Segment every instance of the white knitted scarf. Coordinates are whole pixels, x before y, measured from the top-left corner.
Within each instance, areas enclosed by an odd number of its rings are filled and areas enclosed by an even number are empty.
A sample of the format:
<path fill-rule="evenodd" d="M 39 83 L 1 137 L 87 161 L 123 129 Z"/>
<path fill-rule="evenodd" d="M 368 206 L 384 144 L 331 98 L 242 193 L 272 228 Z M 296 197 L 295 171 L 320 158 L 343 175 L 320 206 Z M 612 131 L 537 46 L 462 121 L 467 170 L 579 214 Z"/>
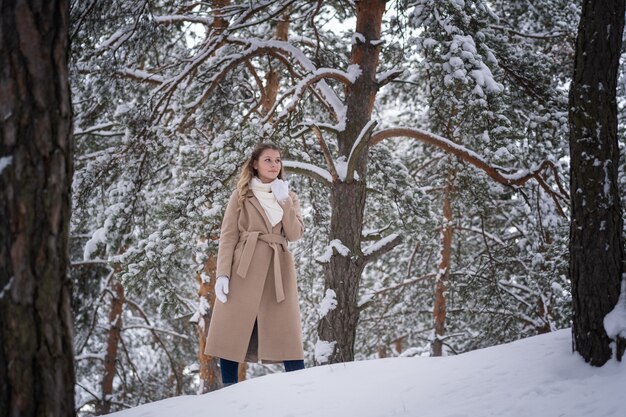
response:
<path fill-rule="evenodd" d="M 279 223 L 282 219 L 283 214 L 283 210 L 277 201 L 273 193 L 271 193 L 271 183 L 264 183 L 256 177 L 253 177 L 250 183 L 250 188 L 255 196 L 257 198 L 271 223 L 272 227 Z"/>

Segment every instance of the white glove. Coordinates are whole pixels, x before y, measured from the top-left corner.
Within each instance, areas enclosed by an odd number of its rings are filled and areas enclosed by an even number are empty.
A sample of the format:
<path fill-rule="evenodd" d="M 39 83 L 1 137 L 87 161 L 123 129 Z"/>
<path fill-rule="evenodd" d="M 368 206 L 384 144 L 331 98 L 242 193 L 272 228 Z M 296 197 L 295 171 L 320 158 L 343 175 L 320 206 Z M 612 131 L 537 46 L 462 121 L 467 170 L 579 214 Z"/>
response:
<path fill-rule="evenodd" d="M 227 303 L 227 295 L 229 292 L 229 278 L 226 276 L 221 276 L 217 278 L 215 286 L 215 294 L 218 300 L 223 303 Z"/>
<path fill-rule="evenodd" d="M 277 178 L 270 184 L 271 190 L 278 202 L 283 202 L 288 199 L 289 195 L 288 190 L 288 186 L 289 182 Z"/>

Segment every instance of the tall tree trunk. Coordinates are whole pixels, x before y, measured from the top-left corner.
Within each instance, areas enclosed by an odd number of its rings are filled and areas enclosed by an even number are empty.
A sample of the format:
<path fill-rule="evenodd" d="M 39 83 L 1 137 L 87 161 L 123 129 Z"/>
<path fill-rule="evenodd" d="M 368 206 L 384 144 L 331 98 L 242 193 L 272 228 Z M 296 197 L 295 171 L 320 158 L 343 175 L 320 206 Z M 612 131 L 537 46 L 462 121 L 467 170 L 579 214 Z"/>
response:
<path fill-rule="evenodd" d="M 262 109 L 261 111 L 263 115 L 267 115 L 275 104 L 278 92 L 280 77 L 280 73 L 276 67 L 269 67 L 266 76 L 266 80 L 265 93 L 262 102 Z M 286 12 L 282 19 L 277 21 L 275 39 L 282 41 L 286 41 L 288 38 L 289 20 L 289 16 Z"/>
<path fill-rule="evenodd" d="M 338 239 L 352 252 L 347 256 L 335 255 L 325 266 L 325 287 L 335 290 L 337 298 L 337 308 L 329 312 L 319 325 L 318 332 L 321 341 L 335 342 L 333 354 L 328 358 L 330 363 L 352 361 L 354 357 L 354 346 L 359 315 L 357 300 L 362 271 L 365 265 L 360 248 L 366 192 L 366 184 L 368 153 L 367 146 L 357 157 L 355 170 L 358 174 L 359 180 L 336 181 L 331 187 L 331 203 L 332 211 L 330 229 L 330 240 Z M 371 41 L 380 39 L 382 18 L 385 8 L 385 0 L 368 0 L 357 2 L 356 32 L 363 36 L 364 41 L 357 39 L 351 50 L 351 64 L 358 64 L 362 73 L 347 92 L 346 104 L 347 108 L 345 129 L 338 134 L 339 153 L 346 158 L 350 155 L 353 145 L 370 119 L 377 91 L 376 72 L 379 61 L 380 45 Z"/>
<path fill-rule="evenodd" d="M 572 211 L 570 231 L 570 276 L 572 283 L 573 311 L 573 347 L 592 365 L 601 366 L 611 357 L 610 342 L 603 325 L 603 319 L 615 306 L 619 297 L 624 258 L 622 232 L 622 220 L 620 198 L 617 181 L 619 156 L 617 137 L 616 86 L 624 22 L 625 0 L 594 1 L 584 0 L 578 33 L 573 80 L 570 89 L 569 106 L 571 174 L 570 190 L 572 205 Z"/>
<path fill-rule="evenodd" d="M 113 391 L 113 381 L 115 376 L 116 370 L 117 355 L 123 322 L 122 317 L 123 309 L 125 301 L 125 295 L 124 288 L 118 280 L 114 278 L 112 286 L 112 294 L 111 307 L 108 318 L 108 325 L 109 325 L 104 363 L 104 373 L 101 388 L 101 397 L 96 406 L 96 415 L 103 415 L 111 412 L 111 402 Z M 120 272 L 116 270 L 116 274 Z"/>
<path fill-rule="evenodd" d="M 443 336 L 445 335 L 446 313 L 446 294 L 451 260 L 453 231 L 452 219 L 452 210 L 451 195 L 453 187 L 454 177 L 454 173 L 450 169 L 444 193 L 444 200 L 443 213 L 441 258 L 439 263 L 435 285 L 435 300 L 433 312 L 434 320 L 435 337 L 432 343 L 432 356 L 442 356 L 443 352 Z"/>
<path fill-rule="evenodd" d="M 70 92 L 67 72 L 69 12 L 68 2 L 63 0 L 29 1 L 3 0 L 0 17 L 0 329 L 0 416 L 75 416 L 71 302 L 71 285 L 67 275 L 71 180 L 72 176 L 72 137 Z"/>

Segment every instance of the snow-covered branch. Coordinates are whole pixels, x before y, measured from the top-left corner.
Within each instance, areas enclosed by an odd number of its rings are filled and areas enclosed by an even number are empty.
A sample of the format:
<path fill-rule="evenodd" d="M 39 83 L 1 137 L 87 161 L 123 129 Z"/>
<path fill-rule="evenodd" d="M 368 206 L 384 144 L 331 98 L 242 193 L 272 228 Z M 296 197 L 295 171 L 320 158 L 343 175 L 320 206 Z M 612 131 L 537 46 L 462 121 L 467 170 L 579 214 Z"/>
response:
<path fill-rule="evenodd" d="M 288 171 L 308 176 L 317 180 L 325 184 L 325 185 L 329 185 L 332 183 L 333 179 L 330 173 L 322 168 L 312 164 L 302 162 L 292 161 L 283 161 L 283 167 Z"/>
<path fill-rule="evenodd" d="M 376 81 L 379 88 L 392 81 L 396 78 L 404 74 L 404 70 L 393 69 L 376 75 Z"/>
<path fill-rule="evenodd" d="M 492 166 L 479 155 L 473 151 L 448 139 L 432 133 L 418 129 L 406 128 L 390 128 L 376 132 L 371 136 L 370 145 L 374 145 L 385 139 L 393 137 L 408 137 L 428 143 L 456 156 L 481 170 L 494 180 L 503 185 L 514 187 L 521 187 L 533 177 L 538 183 L 552 198 L 560 214 L 565 217 L 559 200 L 568 200 L 568 195 L 561 183 L 557 168 L 553 162 L 546 160 L 538 167 L 527 170 L 508 169 Z M 548 170 L 553 172 L 559 192 L 555 192 L 545 181 Z M 510 174 L 503 171 L 517 172 Z"/>
<path fill-rule="evenodd" d="M 394 233 L 380 240 L 364 249 L 363 252 L 365 263 L 368 263 L 391 250 L 396 246 L 402 242 L 402 237 L 398 234 Z"/>
<path fill-rule="evenodd" d="M 339 239 L 333 239 L 325 248 L 323 254 L 316 258 L 316 261 L 323 263 L 328 263 L 334 255 L 338 254 L 344 257 L 350 255 L 350 249 L 343 244 Z"/>
<path fill-rule="evenodd" d="M 371 133 L 378 123 L 373 120 L 369 120 L 360 132 L 352 147 L 346 163 L 347 167 L 345 179 L 345 182 L 349 183 L 354 180 L 356 165 L 361 153 L 367 150 L 367 146 L 370 141 Z"/>
<path fill-rule="evenodd" d="M 161 85 L 166 81 L 165 78 L 160 75 L 146 71 L 142 70 L 127 68 L 123 68 L 116 71 L 119 74 L 128 78 L 140 81 Z"/>
<path fill-rule="evenodd" d="M 164 15 L 160 16 L 153 16 L 153 20 L 158 24 L 167 24 L 184 22 L 193 23 L 203 24 L 207 26 L 212 26 L 214 19 L 211 17 L 207 17 L 195 15 Z"/>

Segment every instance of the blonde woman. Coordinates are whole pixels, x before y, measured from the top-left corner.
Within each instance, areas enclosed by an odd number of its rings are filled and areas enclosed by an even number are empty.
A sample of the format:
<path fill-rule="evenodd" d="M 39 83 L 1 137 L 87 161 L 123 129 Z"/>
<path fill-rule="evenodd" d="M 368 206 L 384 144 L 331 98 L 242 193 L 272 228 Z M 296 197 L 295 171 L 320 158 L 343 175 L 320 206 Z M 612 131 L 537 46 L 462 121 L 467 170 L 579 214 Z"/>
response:
<path fill-rule="evenodd" d="M 300 311 L 299 307 L 294 259 L 287 246 L 287 242 L 297 240 L 303 235 L 304 229 L 299 202 L 296 194 L 288 190 L 288 182 L 284 181 L 280 148 L 267 143 L 258 145 L 244 165 L 236 189 L 230 197 L 222 222 L 218 253 L 215 291 L 217 299 L 214 306 L 208 332 L 205 354 L 220 358 L 220 365 L 224 387 L 237 382 L 238 363 L 242 361 L 272 363 L 283 362 L 287 372 L 304 369 Z"/>

